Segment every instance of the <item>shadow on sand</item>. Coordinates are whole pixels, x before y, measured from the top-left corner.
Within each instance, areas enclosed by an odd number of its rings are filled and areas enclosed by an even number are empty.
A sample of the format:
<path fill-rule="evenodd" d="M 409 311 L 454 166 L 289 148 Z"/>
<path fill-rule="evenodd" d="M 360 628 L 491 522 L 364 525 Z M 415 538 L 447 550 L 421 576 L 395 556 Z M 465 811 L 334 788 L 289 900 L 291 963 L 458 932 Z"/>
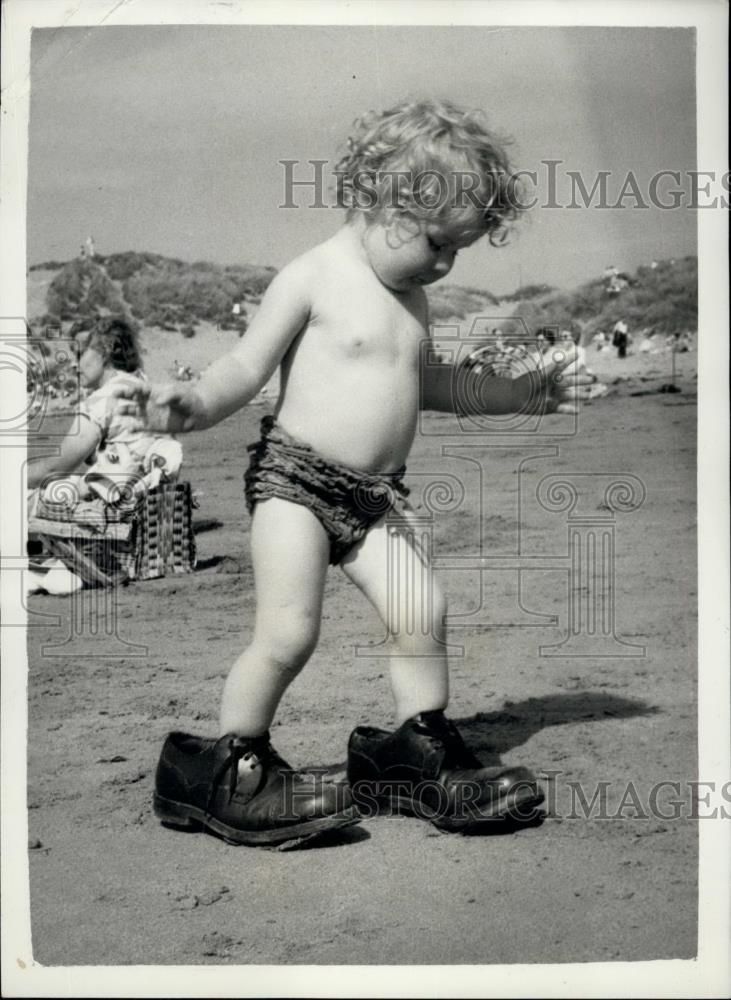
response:
<path fill-rule="evenodd" d="M 500 754 L 525 743 L 534 735 L 547 727 L 591 721 L 601 721 L 610 718 L 626 718 L 655 715 L 659 710 L 646 702 L 593 691 L 580 691 L 571 693 L 531 698 L 515 703 L 507 702 L 501 710 L 493 712 L 479 712 L 472 716 L 460 718 L 455 721 L 470 747 L 489 765 L 500 763 Z"/>
<path fill-rule="evenodd" d="M 617 718 L 627 718 L 656 715 L 659 709 L 641 700 L 624 698 L 602 692 L 581 691 L 572 693 L 532 698 L 516 703 L 507 702 L 501 710 L 489 713 L 483 712 L 454 720 L 469 746 L 480 758 L 487 767 L 501 765 L 501 754 L 528 741 L 531 737 L 546 727 Z M 503 836 L 541 825 L 545 818 L 545 813 L 539 804 L 529 808 L 517 819 L 506 816 L 479 824 L 461 833 L 467 837 Z M 331 846 L 342 842 L 345 835 L 352 843 L 363 839 L 363 827 L 353 827 L 341 832 L 336 830 L 334 840 L 329 837 L 317 838 L 305 846 L 309 848 Z M 340 762 L 315 770 L 335 781 L 346 781 L 346 763 Z M 381 811 L 381 817 L 395 816 L 387 807 Z M 441 835 L 435 830 L 432 835 Z M 445 832 L 444 836 L 455 836 Z"/>

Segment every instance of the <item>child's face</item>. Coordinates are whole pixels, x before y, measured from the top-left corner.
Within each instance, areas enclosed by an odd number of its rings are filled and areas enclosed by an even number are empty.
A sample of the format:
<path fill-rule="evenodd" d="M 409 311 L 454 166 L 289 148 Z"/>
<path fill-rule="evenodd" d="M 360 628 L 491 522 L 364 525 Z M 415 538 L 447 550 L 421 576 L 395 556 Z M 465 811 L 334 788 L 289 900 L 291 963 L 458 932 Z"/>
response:
<path fill-rule="evenodd" d="M 442 222 L 426 223 L 407 216 L 398 218 L 389 226 L 376 222 L 365 228 L 364 245 L 371 268 L 382 283 L 394 291 L 405 292 L 415 287 L 431 284 L 446 276 L 451 270 L 458 252 L 476 241 L 480 235 L 465 236 L 464 232 Z"/>

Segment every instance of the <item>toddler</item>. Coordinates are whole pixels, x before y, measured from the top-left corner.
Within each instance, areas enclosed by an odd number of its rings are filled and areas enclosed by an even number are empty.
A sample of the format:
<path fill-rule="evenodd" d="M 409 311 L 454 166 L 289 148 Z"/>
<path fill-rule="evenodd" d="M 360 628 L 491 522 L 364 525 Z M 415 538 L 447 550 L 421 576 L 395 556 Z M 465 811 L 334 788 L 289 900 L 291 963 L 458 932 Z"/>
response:
<path fill-rule="evenodd" d="M 210 427 L 248 403 L 281 365 L 281 393 L 274 416 L 264 418 L 245 479 L 246 502 L 252 515 L 251 546 L 257 610 L 251 643 L 234 664 L 224 686 L 218 739 L 172 732 L 165 741 L 157 771 L 154 808 L 163 823 L 204 826 L 236 844 L 271 845 L 301 840 L 349 823 L 385 802 L 429 819 L 445 830 L 464 830 L 537 805 L 543 796 L 526 768 L 487 768 L 470 752 L 444 713 L 448 700 L 444 596 L 417 542 L 403 478 L 420 408 L 498 414 L 546 406 L 548 378 L 561 366 L 553 362 L 519 379 L 478 379 L 470 392 L 454 393 L 454 369 L 445 365 L 419 369 L 429 325 L 425 287 L 449 274 L 459 251 L 484 236 L 499 245 L 519 208 L 509 161 L 479 112 L 465 112 L 448 102 L 407 102 L 359 120 L 337 172 L 339 202 L 346 210 L 345 223 L 332 237 L 291 262 L 273 279 L 245 336 L 231 353 L 210 366 L 197 384 L 137 389 L 148 430 L 178 433 Z M 375 607 L 388 633 L 390 680 L 395 706 L 395 729 L 356 728 L 348 747 L 348 782 L 341 783 L 292 769 L 272 748 L 268 732 L 281 697 L 312 654 L 318 640 L 327 565 L 335 563 Z M 407 619 L 428 624 L 419 632 L 403 626 Z"/>

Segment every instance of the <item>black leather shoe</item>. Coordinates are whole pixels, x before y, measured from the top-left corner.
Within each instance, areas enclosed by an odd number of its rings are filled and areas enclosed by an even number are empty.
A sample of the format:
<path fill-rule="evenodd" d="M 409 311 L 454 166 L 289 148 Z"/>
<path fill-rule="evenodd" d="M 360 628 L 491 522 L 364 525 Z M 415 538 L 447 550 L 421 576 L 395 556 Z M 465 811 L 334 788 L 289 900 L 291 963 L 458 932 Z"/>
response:
<path fill-rule="evenodd" d="M 348 777 L 355 800 L 363 816 L 373 815 L 381 804 L 428 820 L 443 831 L 464 832 L 497 819 L 509 818 L 523 822 L 536 819 L 535 808 L 545 799 L 534 776 L 526 767 L 485 767 L 465 745 L 456 727 L 438 710 L 415 715 L 393 733 L 370 727 L 358 727 L 351 734 L 348 751 Z"/>
<path fill-rule="evenodd" d="M 269 733 L 255 738 L 245 738 L 229 735 L 218 740 L 201 738 L 181 733 L 171 733 L 166 739 L 157 768 L 153 803 L 155 813 L 162 822 L 175 826 L 204 826 L 232 843 L 256 846 L 276 846 L 291 841 L 302 841 L 325 832 L 358 822 L 360 818 L 347 785 L 326 780 L 323 775 L 295 772 L 276 752 L 269 742 Z"/>

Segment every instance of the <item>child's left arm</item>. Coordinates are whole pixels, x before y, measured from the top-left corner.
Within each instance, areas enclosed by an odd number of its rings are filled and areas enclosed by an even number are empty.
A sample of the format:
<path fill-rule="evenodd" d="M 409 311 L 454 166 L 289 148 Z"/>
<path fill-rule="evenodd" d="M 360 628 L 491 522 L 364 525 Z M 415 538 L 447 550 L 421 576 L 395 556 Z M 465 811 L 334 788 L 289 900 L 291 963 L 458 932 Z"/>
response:
<path fill-rule="evenodd" d="M 558 404 L 581 395 L 581 387 L 593 380 L 579 373 L 564 377 L 561 373 L 575 361 L 574 351 L 563 349 L 559 352 L 548 351 L 540 360 L 534 369 L 516 378 L 488 374 L 462 365 L 427 364 L 422 366 L 420 409 L 455 413 L 459 415 L 482 414 L 497 415 L 536 410 L 554 410 Z M 558 360 L 551 356 L 555 352 Z"/>

